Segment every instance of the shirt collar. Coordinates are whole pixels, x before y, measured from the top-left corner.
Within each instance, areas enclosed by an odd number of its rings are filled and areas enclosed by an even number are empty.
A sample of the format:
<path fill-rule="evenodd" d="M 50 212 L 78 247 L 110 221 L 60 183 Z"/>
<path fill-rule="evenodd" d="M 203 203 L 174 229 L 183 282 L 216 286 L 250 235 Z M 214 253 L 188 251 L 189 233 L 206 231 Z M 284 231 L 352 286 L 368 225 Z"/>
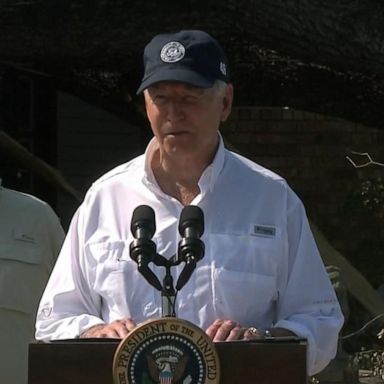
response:
<path fill-rule="evenodd" d="M 212 191 L 214 187 L 220 173 L 224 166 L 224 145 L 222 137 L 219 132 L 219 144 L 214 158 L 212 162 L 204 171 L 201 176 L 198 184 L 200 189 L 202 193 L 208 190 Z"/>
<path fill-rule="evenodd" d="M 211 164 L 205 169 L 200 178 L 198 184 L 202 195 L 208 190 L 212 191 L 219 175 L 224 166 L 225 150 L 223 139 L 220 133 L 218 133 L 219 137 L 219 143 L 217 151 L 213 160 Z M 153 152 L 158 146 L 157 139 L 153 137 L 146 148 L 144 156 L 145 156 L 144 170 L 143 183 L 149 187 L 155 187 L 160 189 L 150 165 L 151 159 Z"/>
<path fill-rule="evenodd" d="M 156 185 L 157 187 L 157 182 L 155 178 L 154 174 L 150 165 L 152 155 L 154 151 L 158 145 L 156 137 L 153 137 L 150 141 L 146 148 L 144 156 L 145 157 L 144 170 L 144 175 L 143 180 L 144 184 L 148 185 Z"/>

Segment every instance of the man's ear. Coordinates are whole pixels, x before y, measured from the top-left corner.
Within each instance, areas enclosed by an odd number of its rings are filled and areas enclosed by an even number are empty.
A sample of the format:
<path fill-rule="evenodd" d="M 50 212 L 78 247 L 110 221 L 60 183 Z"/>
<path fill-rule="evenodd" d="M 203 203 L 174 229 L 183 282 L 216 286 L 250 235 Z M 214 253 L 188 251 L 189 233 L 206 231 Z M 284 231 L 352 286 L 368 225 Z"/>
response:
<path fill-rule="evenodd" d="M 223 108 L 221 116 L 221 122 L 222 122 L 226 121 L 231 112 L 232 108 L 233 96 L 233 85 L 229 83 L 226 87 L 224 96 L 222 102 L 223 104 Z"/>
<path fill-rule="evenodd" d="M 150 123 L 151 123 L 149 114 L 148 113 L 148 108 L 147 108 L 149 101 L 149 97 L 147 89 L 146 88 L 143 92 L 143 104 L 145 109 L 145 113 Z"/>

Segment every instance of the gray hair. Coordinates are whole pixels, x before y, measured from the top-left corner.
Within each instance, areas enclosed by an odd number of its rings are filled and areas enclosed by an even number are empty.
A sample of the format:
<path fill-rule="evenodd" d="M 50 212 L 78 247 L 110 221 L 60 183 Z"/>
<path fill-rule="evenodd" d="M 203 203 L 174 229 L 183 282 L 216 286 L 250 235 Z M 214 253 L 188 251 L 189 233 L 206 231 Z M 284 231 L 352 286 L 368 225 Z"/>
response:
<path fill-rule="evenodd" d="M 216 79 L 212 87 L 214 91 L 217 96 L 222 97 L 225 95 L 226 87 L 227 89 L 228 84 L 222 80 Z M 143 92 L 145 96 L 148 92 L 148 88 L 147 88 L 143 90 Z"/>
<path fill-rule="evenodd" d="M 213 88 L 215 92 L 218 96 L 224 96 L 226 89 L 228 84 L 227 83 L 219 79 L 214 82 Z"/>

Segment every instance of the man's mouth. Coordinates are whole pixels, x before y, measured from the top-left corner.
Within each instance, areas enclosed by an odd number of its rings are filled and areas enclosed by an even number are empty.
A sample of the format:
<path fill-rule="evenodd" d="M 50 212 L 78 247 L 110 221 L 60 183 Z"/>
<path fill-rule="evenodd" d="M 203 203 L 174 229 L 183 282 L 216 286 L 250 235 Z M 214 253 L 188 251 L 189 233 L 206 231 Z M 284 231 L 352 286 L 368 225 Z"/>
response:
<path fill-rule="evenodd" d="M 168 136 L 179 136 L 189 133 L 186 131 L 172 131 L 165 134 Z"/>

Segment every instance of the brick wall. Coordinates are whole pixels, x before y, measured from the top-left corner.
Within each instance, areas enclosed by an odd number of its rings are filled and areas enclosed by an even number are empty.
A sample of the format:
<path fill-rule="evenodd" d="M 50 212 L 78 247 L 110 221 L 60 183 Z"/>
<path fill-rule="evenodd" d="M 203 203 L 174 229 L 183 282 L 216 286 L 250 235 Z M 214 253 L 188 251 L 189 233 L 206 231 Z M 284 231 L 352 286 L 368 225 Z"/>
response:
<path fill-rule="evenodd" d="M 374 255 L 383 244 L 384 234 L 383 228 L 371 212 L 365 211 L 358 196 L 362 181 L 371 177 L 384 176 L 384 168 L 373 166 L 357 169 L 345 158 L 350 154 L 357 163 L 365 162 L 367 158 L 351 155 L 351 151 L 367 152 L 378 162 L 384 162 L 384 129 L 379 130 L 335 118 L 289 109 L 244 107 L 234 108 L 230 119 L 221 129 L 226 142 L 251 159 L 283 176 L 304 202 L 310 220 L 317 224 L 334 245 L 338 249 L 358 266 L 363 265 L 372 258 L 383 265 L 383 255 Z M 380 278 L 376 273 L 377 268 L 373 267 L 372 271 L 366 272 L 374 283 Z M 373 250 L 366 245 L 371 243 L 372 236 L 380 243 Z"/>

